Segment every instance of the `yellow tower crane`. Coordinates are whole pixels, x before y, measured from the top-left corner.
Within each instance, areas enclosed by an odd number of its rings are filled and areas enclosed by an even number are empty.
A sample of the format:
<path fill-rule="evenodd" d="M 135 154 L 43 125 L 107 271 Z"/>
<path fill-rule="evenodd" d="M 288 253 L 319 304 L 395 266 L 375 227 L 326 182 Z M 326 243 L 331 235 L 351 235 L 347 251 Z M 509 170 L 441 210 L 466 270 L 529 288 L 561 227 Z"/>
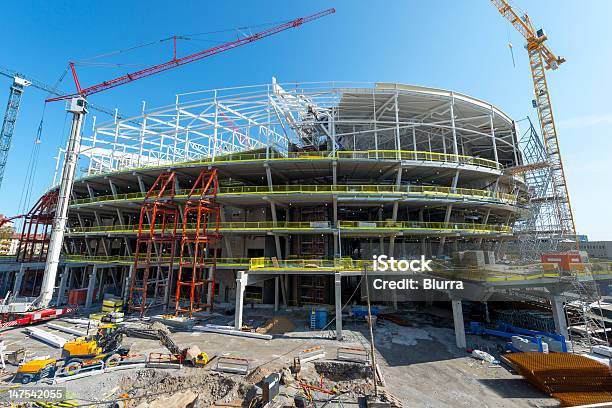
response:
<path fill-rule="evenodd" d="M 511 23 L 516 30 L 524 37 L 527 43 L 526 47 L 529 57 L 535 95 L 535 106 L 538 112 L 542 135 L 549 165 L 551 169 L 552 200 L 559 226 L 553 231 L 546 231 L 552 233 L 556 233 L 576 239 L 576 231 L 558 139 L 545 72 L 550 69 L 555 70 L 566 60 L 554 54 L 545 43 L 547 37 L 542 29 L 536 31 L 527 13 L 519 16 L 506 0 L 490 0 L 502 16 Z"/>

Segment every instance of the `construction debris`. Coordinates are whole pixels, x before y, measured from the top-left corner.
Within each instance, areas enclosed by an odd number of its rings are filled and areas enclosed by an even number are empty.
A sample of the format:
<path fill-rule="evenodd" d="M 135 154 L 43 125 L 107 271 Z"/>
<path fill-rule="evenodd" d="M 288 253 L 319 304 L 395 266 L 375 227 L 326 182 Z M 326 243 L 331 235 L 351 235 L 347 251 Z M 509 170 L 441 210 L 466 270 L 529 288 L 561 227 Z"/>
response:
<path fill-rule="evenodd" d="M 46 325 L 50 328 L 61 331 L 67 333 L 82 337 L 87 335 L 87 332 L 64 326 L 59 324 L 49 323 Z"/>
<path fill-rule="evenodd" d="M 274 337 L 271 335 L 258 333 L 249 331 L 245 331 L 237 330 L 230 326 L 207 325 L 205 326 L 193 326 L 193 330 L 197 331 L 214 333 L 225 334 L 235 336 L 247 337 L 266 340 L 270 340 Z"/>
<path fill-rule="evenodd" d="M 62 348 L 67 341 L 67 340 L 54 334 L 44 330 L 38 328 L 32 327 L 28 327 L 26 330 L 30 336 L 42 341 L 57 348 Z"/>
<path fill-rule="evenodd" d="M 239 374 L 243 375 L 247 375 L 249 371 L 250 364 L 248 360 L 243 358 L 222 356 L 224 357 L 218 357 L 216 366 L 215 371 L 222 372 Z"/>
<path fill-rule="evenodd" d="M 161 395 L 173 395 L 178 392 L 185 392 L 190 390 L 199 395 L 194 407 L 208 407 L 216 403 L 230 403 L 243 400 L 248 390 L 252 385 L 240 378 L 232 377 L 217 372 L 188 370 L 185 374 L 175 375 L 161 371 L 148 369 L 139 371 L 125 378 L 121 384 L 122 392 L 126 393 L 131 399 L 131 406 L 154 401 Z"/>
<path fill-rule="evenodd" d="M 295 330 L 295 324 L 291 320 L 284 316 L 280 316 L 269 320 L 255 330 L 257 333 L 266 334 L 281 334 Z"/>

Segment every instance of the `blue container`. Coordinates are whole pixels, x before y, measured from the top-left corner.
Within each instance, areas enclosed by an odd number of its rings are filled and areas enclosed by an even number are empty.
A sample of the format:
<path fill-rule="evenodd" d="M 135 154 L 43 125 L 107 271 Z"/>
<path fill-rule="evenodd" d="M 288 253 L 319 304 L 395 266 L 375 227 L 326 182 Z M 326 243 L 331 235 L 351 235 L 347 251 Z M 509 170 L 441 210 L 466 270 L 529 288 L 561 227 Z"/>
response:
<path fill-rule="evenodd" d="M 312 313 L 314 316 L 314 329 L 322 329 L 327 325 L 328 317 L 328 313 L 327 309 L 319 308 L 321 309 L 314 309 L 313 308 Z"/>

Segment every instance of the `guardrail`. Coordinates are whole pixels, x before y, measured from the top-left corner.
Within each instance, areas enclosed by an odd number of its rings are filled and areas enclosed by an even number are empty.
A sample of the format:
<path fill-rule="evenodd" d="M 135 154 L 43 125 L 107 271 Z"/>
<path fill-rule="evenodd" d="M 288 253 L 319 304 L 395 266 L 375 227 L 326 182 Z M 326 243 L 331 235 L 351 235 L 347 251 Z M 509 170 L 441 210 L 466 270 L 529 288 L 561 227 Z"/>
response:
<path fill-rule="evenodd" d="M 257 257 L 259 258 L 217 258 L 217 266 L 243 268 L 253 271 L 307 270 L 325 272 L 358 272 L 364 269 L 373 270 L 373 260 L 354 260 L 350 258 L 320 259 L 297 259 L 279 260 L 275 258 Z M 520 265 L 507 267 L 503 269 L 459 267 L 449 265 L 439 261 L 433 261 L 432 266 L 434 270 L 433 274 L 449 278 L 483 282 L 493 282 L 530 280 L 544 278 L 558 278 L 564 275 L 558 270 L 558 265 L 551 263 L 539 263 L 528 265 Z M 68 262 L 81 262 L 122 263 L 131 264 L 135 261 L 133 256 L 100 256 L 66 255 L 64 259 Z M 583 277 L 606 275 L 612 275 L 612 262 L 585 263 L 579 270 L 572 271 L 572 275 Z"/>
<path fill-rule="evenodd" d="M 266 160 L 307 160 L 341 159 L 395 160 L 429 161 L 436 162 L 448 162 L 472 165 L 497 169 L 502 169 L 502 165 L 492 160 L 469 156 L 422 151 L 388 150 L 365 150 L 363 151 L 336 151 L 335 153 L 331 151 L 309 152 L 290 152 L 285 155 L 277 152 L 245 153 L 240 153 L 218 156 L 213 159 L 207 158 L 200 161 L 193 161 L 177 164 L 179 165 L 210 164 L 216 162 L 253 161 Z"/>
<path fill-rule="evenodd" d="M 76 263 L 80 262 L 97 263 L 129 264 L 134 264 L 134 256 L 92 256 L 76 254 L 67 254 L 62 258 L 67 262 Z M 250 262 L 250 258 L 217 258 L 216 263 L 217 267 L 248 267 Z M 162 263 L 166 262 L 169 263 L 171 258 L 167 256 L 165 256 L 160 258 Z M 191 258 L 185 258 L 182 259 L 187 263 Z M 175 257 L 174 262 L 178 264 L 178 259 Z"/>
<path fill-rule="evenodd" d="M 484 224 L 457 223 L 406 221 L 338 221 L 339 227 L 333 227 L 329 221 L 294 222 L 281 221 L 277 222 L 271 221 L 255 222 L 222 222 L 219 226 L 219 231 L 263 231 L 286 230 L 322 232 L 321 230 L 354 230 L 376 230 L 380 232 L 387 230 L 418 230 L 439 231 L 494 232 L 512 233 L 512 227 L 503 225 Z M 68 234 L 79 234 L 105 232 L 122 233 L 135 233 L 139 230 L 137 225 L 113 225 L 109 226 L 75 227 L 68 228 Z M 196 223 L 187 224 L 188 231 L 196 228 Z M 143 225 L 142 232 L 147 233 L 149 225 Z"/>
<path fill-rule="evenodd" d="M 343 184 L 339 185 L 274 185 L 271 190 L 268 186 L 232 186 L 219 188 L 218 196 L 241 194 L 338 194 L 361 195 L 381 194 L 435 197 L 461 197 L 501 201 L 510 204 L 525 203 L 525 200 L 518 200 L 516 196 L 509 194 L 492 192 L 488 190 L 446 187 L 442 186 L 404 185 L 398 187 L 394 185 L 358 185 Z M 144 199 L 147 193 L 136 192 L 113 195 L 105 195 L 71 200 L 69 205 L 76 205 L 102 202 L 140 200 Z M 177 190 L 175 198 L 186 198 L 190 190 Z M 196 194 L 200 194 L 200 190 L 195 190 Z"/>

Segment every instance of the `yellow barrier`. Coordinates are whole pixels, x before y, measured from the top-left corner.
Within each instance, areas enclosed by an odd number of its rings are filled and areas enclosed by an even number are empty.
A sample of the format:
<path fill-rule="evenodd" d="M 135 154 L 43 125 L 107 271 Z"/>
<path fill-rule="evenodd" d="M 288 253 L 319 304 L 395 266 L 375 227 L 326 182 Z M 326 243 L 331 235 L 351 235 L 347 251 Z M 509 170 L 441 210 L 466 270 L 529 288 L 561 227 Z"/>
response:
<path fill-rule="evenodd" d="M 333 272 L 356 272 L 361 271 L 365 268 L 373 270 L 373 260 L 354 260 L 350 258 L 322 259 L 299 259 L 279 260 L 275 258 L 257 257 L 259 258 L 217 258 L 217 266 L 244 268 L 255 271 L 309 270 L 328 273 Z M 459 268 L 446 265 L 435 260 L 433 266 L 434 270 L 433 274 L 449 278 L 480 282 L 492 282 L 530 280 L 544 278 L 560 278 L 560 273 L 555 264 L 540 264 L 513 266 L 506 270 L 467 268 Z M 101 256 L 67 255 L 63 259 L 67 262 L 118 263 L 130 264 L 134 263 L 134 258 L 127 256 Z M 575 276 L 583 277 L 612 274 L 612 263 L 609 262 L 586 264 L 579 270 L 573 272 Z"/>
<path fill-rule="evenodd" d="M 218 196 L 242 194 L 346 194 L 355 195 L 384 194 L 414 196 L 443 197 L 460 197 L 495 200 L 511 204 L 519 202 L 516 196 L 503 193 L 494 193 L 488 190 L 477 189 L 455 188 L 440 186 L 408 185 L 403 185 L 398 188 L 394 185 L 359 185 L 341 184 L 336 186 L 330 185 L 274 185 L 271 190 L 268 186 L 242 186 L 220 187 Z M 104 202 L 143 200 L 147 193 L 136 192 L 113 195 L 103 195 L 90 198 L 83 198 L 71 200 L 70 205 Z M 177 190 L 175 198 L 186 198 L 190 190 Z"/>
<path fill-rule="evenodd" d="M 509 226 L 489 224 L 452 223 L 407 221 L 339 221 L 340 230 L 377 230 L 381 232 L 387 230 L 415 230 L 448 231 L 497 232 L 511 233 L 513 229 Z M 277 222 L 269 221 L 259 222 L 220 222 L 220 231 L 246 231 L 291 230 L 319 232 L 323 230 L 336 230 L 329 221 L 293 222 L 281 221 Z M 137 225 L 115 225 L 111 226 L 73 227 L 68 229 L 68 234 L 75 234 L 103 232 L 124 233 L 135 233 L 139 230 Z M 189 230 L 195 229 L 196 223 L 186 225 Z M 144 224 L 143 229 L 144 234 L 148 231 L 149 226 Z"/>

